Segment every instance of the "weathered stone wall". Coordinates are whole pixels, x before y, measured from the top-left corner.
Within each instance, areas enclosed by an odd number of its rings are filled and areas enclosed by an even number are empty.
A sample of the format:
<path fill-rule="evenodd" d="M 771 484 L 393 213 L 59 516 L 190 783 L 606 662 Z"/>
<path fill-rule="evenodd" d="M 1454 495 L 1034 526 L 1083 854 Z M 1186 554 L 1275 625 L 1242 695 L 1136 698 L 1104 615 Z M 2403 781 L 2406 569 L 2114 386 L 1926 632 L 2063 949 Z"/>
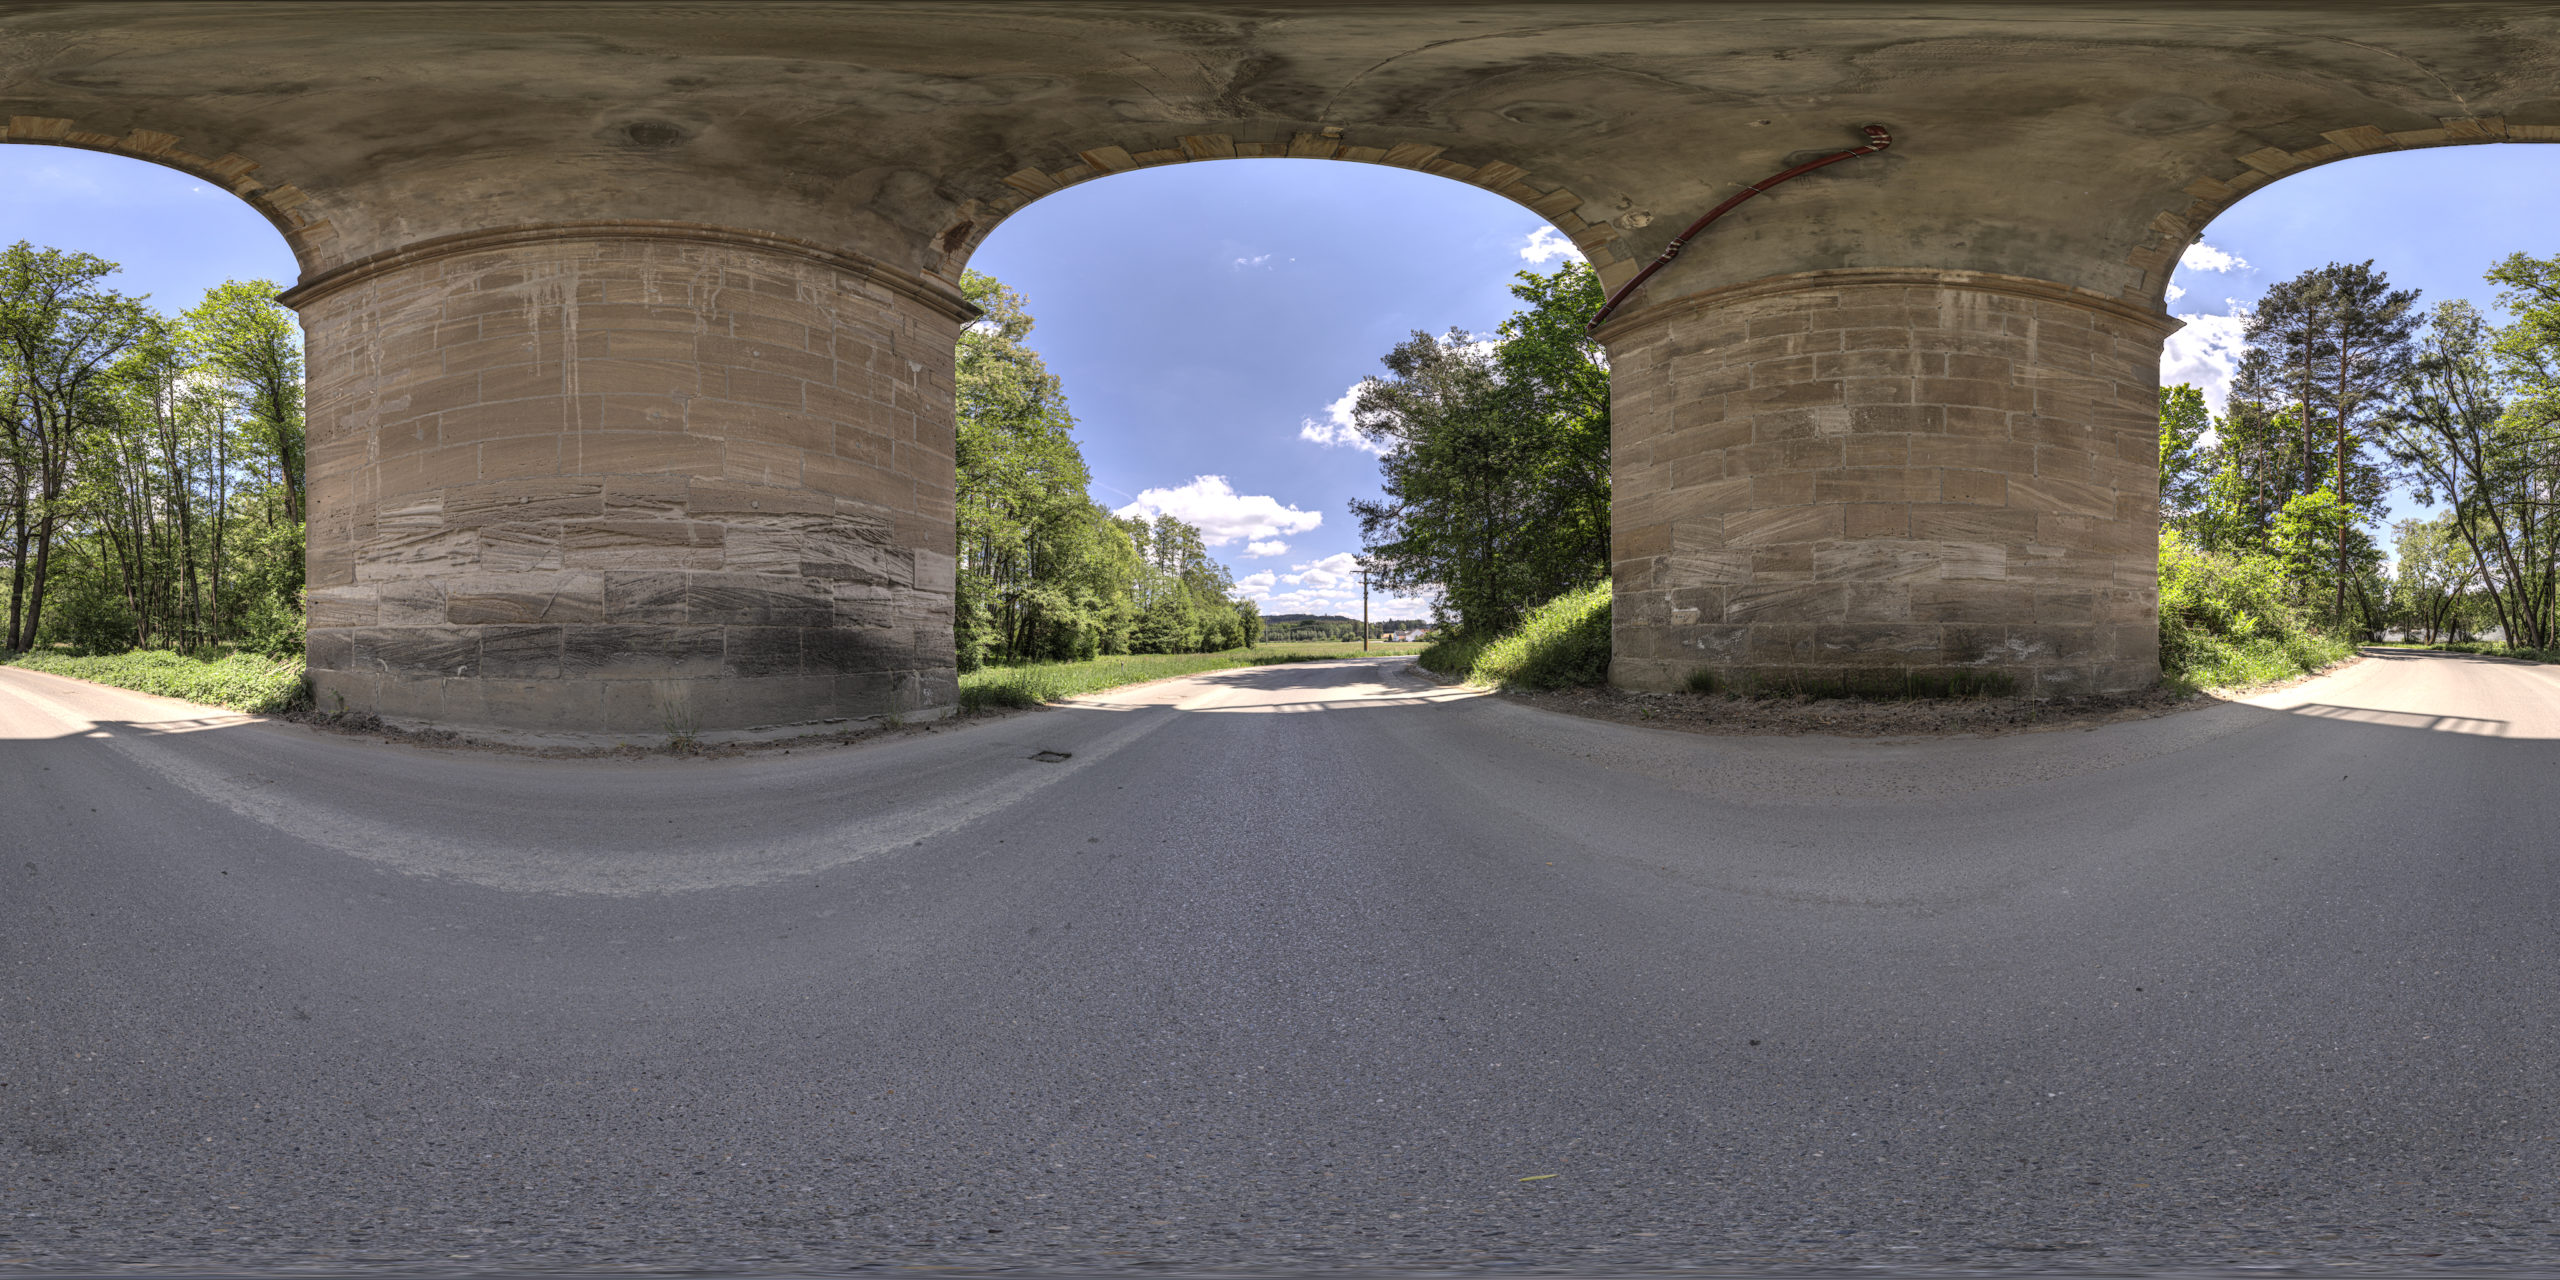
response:
<path fill-rule="evenodd" d="M 310 667 L 321 706 L 459 726 L 645 735 L 939 710 L 952 703 L 953 350 L 964 305 L 822 250 L 750 235 L 681 228 L 567 229 L 418 247 L 325 276 L 286 298 L 302 311 L 309 355 Z"/>
<path fill-rule="evenodd" d="M 1615 683 L 1641 688 L 1678 688 L 1701 668 L 1736 682 L 2000 673 L 2035 693 L 2130 689 L 2156 681 L 2157 365 L 2169 320 L 2056 284 L 1972 273 L 1840 271 L 1779 278 L 1664 302 L 1610 326 L 1614 436 Z"/>

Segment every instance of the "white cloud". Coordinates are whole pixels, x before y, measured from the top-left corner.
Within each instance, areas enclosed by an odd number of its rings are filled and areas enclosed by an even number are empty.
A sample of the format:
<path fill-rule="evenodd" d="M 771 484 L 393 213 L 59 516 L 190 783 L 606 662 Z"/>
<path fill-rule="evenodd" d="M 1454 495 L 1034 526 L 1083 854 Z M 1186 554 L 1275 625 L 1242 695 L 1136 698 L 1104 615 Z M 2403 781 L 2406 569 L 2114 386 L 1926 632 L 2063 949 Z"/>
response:
<path fill-rule="evenodd" d="M 2184 269 L 2217 273 L 2251 269 L 2247 262 L 2223 250 L 2199 241 L 2187 247 L 2181 255 L 2180 264 Z"/>
<path fill-rule="evenodd" d="M 1335 587 L 1347 581 L 1356 583 L 1359 570 L 1356 556 L 1345 551 L 1304 564 L 1292 565 L 1292 574 L 1282 575 L 1281 580 L 1290 584 L 1321 588 Z"/>
<path fill-rule="evenodd" d="M 1249 543 L 1244 554 L 1245 558 L 1260 558 L 1283 555 L 1289 551 L 1291 545 L 1285 541 L 1273 540 L 1254 540 Z"/>
<path fill-rule="evenodd" d="M 1581 255 L 1570 239 L 1551 225 L 1543 225 L 1530 233 L 1519 250 L 1519 255 L 1523 260 L 1535 265 L 1542 265 L 1555 259 L 1569 255 L 1578 259 Z"/>
<path fill-rule="evenodd" d="M 2169 284 L 2166 289 L 2165 300 L 2169 302 L 2175 302 L 2186 295 L 2187 290 L 2175 284 Z"/>
<path fill-rule="evenodd" d="M 2163 386 L 2185 383 L 2195 384 L 2202 392 L 2211 412 L 2222 412 L 2235 370 L 2244 349 L 2242 336 L 2249 315 L 2238 299 L 2226 299 L 2230 314 L 2178 314 L 2187 325 L 2169 338 L 2163 350 L 2159 379 Z"/>
<path fill-rule="evenodd" d="M 1343 552 L 1292 565 L 1289 572 L 1266 570 L 1236 578 L 1237 594 L 1254 601 L 1264 614 L 1303 613 L 1360 617 L 1362 597 L 1355 553 Z M 1431 594 L 1392 594 L 1373 586 L 1368 599 L 1369 616 L 1374 620 L 1428 617 L 1433 606 Z"/>
<path fill-rule="evenodd" d="M 1241 539 L 1262 539 L 1305 532 L 1321 525 L 1322 514 L 1283 505 L 1268 495 L 1237 495 L 1224 476 L 1202 475 L 1177 488 L 1152 488 L 1141 491 L 1134 501 L 1114 511 L 1118 517 L 1169 515 L 1200 528 L 1207 546 L 1223 546 Z"/>
<path fill-rule="evenodd" d="M 1353 414 L 1362 384 L 1355 383 L 1339 398 L 1327 407 L 1327 421 L 1320 422 L 1312 418 L 1303 419 L 1299 437 L 1326 447 L 1350 447 L 1381 455 L 1386 447 L 1370 439 L 1355 427 Z"/>
<path fill-rule="evenodd" d="M 1269 263 L 1273 255 L 1268 253 L 1246 257 L 1237 257 L 1232 260 L 1232 269 L 1240 270 L 1250 267 L 1264 267 Z"/>

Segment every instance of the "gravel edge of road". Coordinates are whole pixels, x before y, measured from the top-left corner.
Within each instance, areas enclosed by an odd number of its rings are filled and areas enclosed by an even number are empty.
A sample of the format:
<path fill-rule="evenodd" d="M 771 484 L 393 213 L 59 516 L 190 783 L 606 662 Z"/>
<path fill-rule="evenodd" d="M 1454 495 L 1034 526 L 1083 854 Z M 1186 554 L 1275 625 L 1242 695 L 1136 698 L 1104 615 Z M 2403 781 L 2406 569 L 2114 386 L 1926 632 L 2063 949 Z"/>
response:
<path fill-rule="evenodd" d="M 1860 738 L 1992 737 L 2066 730 L 2091 730 L 2111 724 L 2164 717 L 2227 704 L 2341 673 L 2367 659 L 2360 651 L 2339 662 L 2283 680 L 2182 694 L 2162 687 L 2131 694 L 2067 698 L 1993 697 L 1885 700 L 1755 697 L 1636 691 L 1597 686 L 1552 691 L 1496 690 L 1495 695 L 1516 704 L 1567 715 L 1643 727 L 1715 736 L 1799 736 L 1821 734 Z M 1460 683 L 1413 664 L 1417 675 L 1448 686 Z"/>

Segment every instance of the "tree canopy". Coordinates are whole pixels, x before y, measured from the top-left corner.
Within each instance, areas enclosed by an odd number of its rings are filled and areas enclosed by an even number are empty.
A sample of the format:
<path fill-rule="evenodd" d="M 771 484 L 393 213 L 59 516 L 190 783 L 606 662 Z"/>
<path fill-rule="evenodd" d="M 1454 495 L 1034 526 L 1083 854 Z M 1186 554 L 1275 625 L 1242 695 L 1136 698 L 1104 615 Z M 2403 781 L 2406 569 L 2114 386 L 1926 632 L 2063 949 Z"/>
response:
<path fill-rule="evenodd" d="M 1382 357 L 1387 376 L 1364 380 L 1355 403 L 1354 424 L 1381 447 L 1383 501 L 1354 501 L 1374 582 L 1394 589 L 1435 591 L 1442 617 L 1469 631 L 1505 631 L 1546 600 L 1603 579 L 1607 573 L 1609 514 L 1609 408 L 1606 358 L 1585 330 L 1604 295 L 1589 267 L 1573 261 L 1548 274 L 1521 272 L 1511 290 L 1526 305 L 1487 339 L 1454 330 L 1438 337 L 1419 330 Z"/>
<path fill-rule="evenodd" d="M 179 317 L 164 316 L 108 285 L 116 265 L 90 255 L 37 248 L 22 241 L 0 252 L 0 553 L 9 568 L 8 649 L 50 642 L 109 652 L 139 645 L 240 645 L 282 652 L 300 648 L 302 627 L 302 379 L 297 327 L 265 281 L 227 281 Z"/>
<path fill-rule="evenodd" d="M 1217 651 L 1256 643 L 1260 617 L 1250 602 L 1234 599 L 1231 577 L 1209 553 L 1200 530 L 1166 515 L 1150 521 L 1114 517 L 1088 496 L 1089 474 L 1062 387 L 1027 340 L 1035 323 L 1020 295 L 983 273 L 969 272 L 962 289 L 984 314 L 962 334 L 956 361 L 957 659 L 963 672 L 985 663 L 1070 660 L 1116 653 Z"/>

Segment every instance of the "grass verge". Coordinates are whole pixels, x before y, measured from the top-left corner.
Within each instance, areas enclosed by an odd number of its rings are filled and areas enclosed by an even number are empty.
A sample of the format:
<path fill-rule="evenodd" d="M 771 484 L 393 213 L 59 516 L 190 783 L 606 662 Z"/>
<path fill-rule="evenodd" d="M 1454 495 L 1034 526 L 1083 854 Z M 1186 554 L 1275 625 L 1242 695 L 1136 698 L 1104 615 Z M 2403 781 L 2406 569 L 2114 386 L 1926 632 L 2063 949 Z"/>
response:
<path fill-rule="evenodd" d="M 277 659 L 258 654 L 206 651 L 192 655 L 166 650 L 137 650 L 121 654 L 80 656 L 36 649 L 9 657 L 6 664 L 106 685 L 255 713 L 280 713 L 304 704 L 304 662 L 300 659 Z"/>
<path fill-rule="evenodd" d="M 1033 706 L 1046 702 L 1164 678 L 1246 667 L 1361 656 L 1364 650 L 1356 643 L 1288 643 L 1202 654 L 1111 655 L 1086 661 L 986 667 L 959 677 L 960 703 L 964 711 Z M 1414 654 L 1420 645 L 1373 643 L 1368 655 Z"/>
<path fill-rule="evenodd" d="M 2173 529 L 2162 530 L 2159 555 L 2159 658 L 2165 684 L 2181 692 L 2265 684 L 2313 673 L 2353 656 L 2355 643 L 2320 633 L 2288 599 L 2289 585 L 2281 567 L 2269 556 L 2220 554 L 2199 547 Z"/>
<path fill-rule="evenodd" d="M 1605 583 L 1564 594 L 1530 611 L 1517 630 L 1496 636 L 1452 637 L 1423 650 L 1420 665 L 1441 675 L 1475 685 L 1530 689 L 1551 689 L 1606 683 L 1611 650 L 1611 590 Z"/>
<path fill-rule="evenodd" d="M 2514 647 L 2492 642 L 2467 641 L 2463 642 L 2442 642 L 2432 645 L 2410 642 L 2385 642 L 2370 647 L 2470 654 L 2507 658 L 2545 664 L 2560 663 L 2560 649 L 2535 649 L 2527 647 Z"/>

